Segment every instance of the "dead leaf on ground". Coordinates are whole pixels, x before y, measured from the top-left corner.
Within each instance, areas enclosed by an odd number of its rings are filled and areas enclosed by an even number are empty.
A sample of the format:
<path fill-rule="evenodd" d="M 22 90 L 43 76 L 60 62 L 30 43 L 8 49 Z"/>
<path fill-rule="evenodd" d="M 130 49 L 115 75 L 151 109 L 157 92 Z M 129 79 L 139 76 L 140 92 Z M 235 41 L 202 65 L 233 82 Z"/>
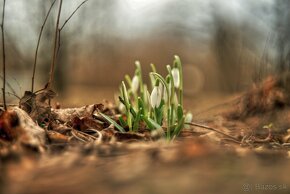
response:
<path fill-rule="evenodd" d="M 45 144 L 45 131 L 35 123 L 27 113 L 21 109 L 17 107 L 9 107 L 8 111 L 3 112 L 0 118 L 0 138 L 4 141 L 10 142 L 14 144 L 15 143 L 22 146 L 23 147 L 35 150 L 42 151 L 43 151 L 43 147 Z"/>
<path fill-rule="evenodd" d="M 25 92 L 24 96 L 20 99 L 19 106 L 19 107 L 30 115 L 33 120 L 39 122 L 37 123 L 41 123 L 45 121 L 45 120 L 49 120 L 51 116 L 51 109 L 49 104 L 48 101 L 52 99 L 56 96 L 55 92 L 49 89 L 45 89 L 38 92 L 33 93 L 29 91 L 25 91 Z"/>

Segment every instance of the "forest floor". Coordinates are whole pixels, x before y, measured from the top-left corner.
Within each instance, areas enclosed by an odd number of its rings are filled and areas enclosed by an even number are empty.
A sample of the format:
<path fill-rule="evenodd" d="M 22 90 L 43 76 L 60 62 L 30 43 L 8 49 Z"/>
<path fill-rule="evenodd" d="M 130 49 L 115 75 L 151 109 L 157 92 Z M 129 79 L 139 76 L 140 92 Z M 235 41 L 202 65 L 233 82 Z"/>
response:
<path fill-rule="evenodd" d="M 164 140 L 151 140 L 142 135 L 134 136 L 124 136 L 114 133 L 115 137 L 107 141 L 69 142 L 65 139 L 49 135 L 50 143 L 45 143 L 44 149 L 37 147 L 32 143 L 2 143 L 0 147 L 0 193 L 7 194 L 68 193 L 100 193 L 104 194 L 111 193 L 169 194 L 182 193 L 230 193 L 290 193 L 290 180 L 289 176 L 290 168 L 290 111 L 288 91 L 273 79 L 269 79 L 260 85 L 242 94 L 228 96 L 220 95 L 206 95 L 198 97 L 185 97 L 185 107 L 193 112 L 195 125 L 185 129 L 175 141 L 169 143 Z M 86 96 L 95 96 L 99 93 L 104 98 L 111 95 L 112 91 L 107 89 L 97 91 L 88 94 L 84 92 L 69 90 L 72 98 L 56 99 L 66 106 L 76 106 L 95 103 L 94 99 L 86 98 Z M 52 125 L 53 130 L 58 131 Z M 97 99 L 99 103 L 102 99 Z"/>

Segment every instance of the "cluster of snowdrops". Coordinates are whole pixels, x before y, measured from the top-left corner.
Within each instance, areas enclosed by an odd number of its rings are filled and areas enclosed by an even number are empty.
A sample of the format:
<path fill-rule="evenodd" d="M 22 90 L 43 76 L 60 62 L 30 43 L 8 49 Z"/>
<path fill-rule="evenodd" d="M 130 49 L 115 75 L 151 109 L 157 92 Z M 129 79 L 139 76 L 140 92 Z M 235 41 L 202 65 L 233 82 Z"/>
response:
<path fill-rule="evenodd" d="M 120 94 L 117 101 L 120 112 L 126 117 L 120 116 L 118 123 L 114 121 L 105 115 L 103 115 L 108 121 L 115 125 L 115 127 L 120 131 L 124 133 L 126 128 L 133 132 L 138 131 L 141 122 L 144 122 L 149 129 L 153 132 L 158 133 L 170 140 L 178 136 L 181 130 L 185 127 L 185 123 L 192 121 L 192 114 L 190 113 L 185 114 L 183 107 L 183 81 L 182 64 L 180 58 L 175 54 L 173 64 L 166 66 L 168 74 L 164 77 L 157 72 L 154 64 L 151 64 L 152 72 L 149 73 L 151 87 L 148 87 L 143 81 L 141 65 L 139 61 L 135 61 L 136 67 L 135 73 L 132 78 L 128 75 L 125 76 L 125 81 L 123 81 L 120 87 Z M 164 132 L 163 128 L 167 129 Z"/>

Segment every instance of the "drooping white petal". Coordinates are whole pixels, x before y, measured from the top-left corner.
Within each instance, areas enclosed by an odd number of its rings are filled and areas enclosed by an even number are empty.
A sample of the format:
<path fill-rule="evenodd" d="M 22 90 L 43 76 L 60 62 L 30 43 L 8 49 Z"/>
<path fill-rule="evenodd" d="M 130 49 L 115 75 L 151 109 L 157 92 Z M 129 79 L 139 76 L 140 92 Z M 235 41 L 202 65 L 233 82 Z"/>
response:
<path fill-rule="evenodd" d="M 173 77 L 174 85 L 177 89 L 178 88 L 180 84 L 180 78 L 179 69 L 177 68 L 173 68 L 171 72 Z"/>
<path fill-rule="evenodd" d="M 132 80 L 132 92 L 135 93 L 137 92 L 139 85 L 139 80 L 138 76 L 135 75 Z"/>
<path fill-rule="evenodd" d="M 151 105 L 153 108 L 158 107 L 159 107 L 159 106 L 161 102 L 162 94 L 159 86 L 155 86 L 152 91 L 150 98 Z"/>

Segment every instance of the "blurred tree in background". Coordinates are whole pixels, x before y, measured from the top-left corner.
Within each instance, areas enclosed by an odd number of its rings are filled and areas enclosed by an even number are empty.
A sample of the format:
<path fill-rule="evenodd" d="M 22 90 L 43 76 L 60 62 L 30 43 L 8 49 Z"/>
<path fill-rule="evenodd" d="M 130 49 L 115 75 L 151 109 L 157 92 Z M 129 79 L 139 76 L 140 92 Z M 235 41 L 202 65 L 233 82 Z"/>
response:
<path fill-rule="evenodd" d="M 161 1 L 144 1 L 126 0 L 122 1 L 110 0 L 89 0 L 72 18 L 61 33 L 61 46 L 56 67 L 55 77 L 57 94 L 68 91 L 72 88 L 87 86 L 94 88 L 103 87 L 112 87 L 117 88 L 125 73 L 133 74 L 134 68 L 134 61 L 139 59 L 146 74 L 150 69 L 149 63 L 155 63 L 159 71 L 166 71 L 165 65 L 171 62 L 171 57 L 177 53 L 185 64 L 185 76 L 188 93 L 193 94 L 202 91 L 211 91 L 236 92 L 250 85 L 253 77 L 263 77 L 261 71 L 270 65 L 274 66 L 277 62 L 280 70 L 289 66 L 289 1 L 235 0 L 231 1 L 223 0 L 212 1 L 214 0 L 177 1 L 173 0 Z M 21 0 L 12 0 L 7 2 L 7 19 L 6 23 L 8 79 L 17 90 L 18 87 L 10 76 L 15 77 L 21 84 L 23 90 L 29 89 L 31 82 L 32 67 L 37 38 L 45 15 L 53 0 L 42 1 L 36 0 L 25 1 Z M 39 53 L 36 80 L 36 88 L 42 88 L 47 81 L 53 41 L 53 34 L 56 17 L 56 5 L 47 22 L 41 42 Z M 60 23 L 63 23 L 73 10 L 80 4 L 83 0 L 64 0 Z M 269 32 L 278 30 L 276 37 L 277 45 L 272 39 L 267 43 Z M 199 91 L 192 90 L 200 82 L 199 78 L 205 79 Z M 276 61 L 272 59 L 273 53 L 278 54 Z M 259 73 L 255 75 L 255 68 Z M 269 45 L 265 50 L 265 44 Z"/>
<path fill-rule="evenodd" d="M 275 24 L 277 43 L 277 67 L 279 72 L 284 72 L 285 70 L 289 71 L 290 69 L 290 10 L 290 1 L 288 0 L 281 0 L 275 2 L 275 6 L 276 20 Z"/>

